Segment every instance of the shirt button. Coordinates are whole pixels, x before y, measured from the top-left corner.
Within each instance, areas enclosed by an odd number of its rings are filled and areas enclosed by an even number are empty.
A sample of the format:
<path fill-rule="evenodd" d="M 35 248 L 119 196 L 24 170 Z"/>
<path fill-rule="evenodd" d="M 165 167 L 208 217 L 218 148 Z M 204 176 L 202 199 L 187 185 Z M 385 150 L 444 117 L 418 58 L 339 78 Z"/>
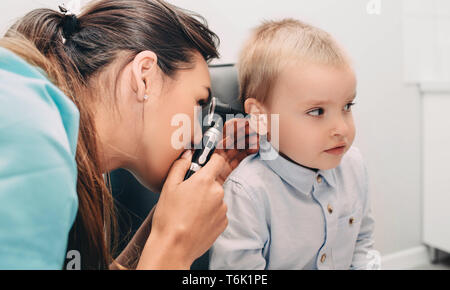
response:
<path fill-rule="evenodd" d="M 333 207 L 330 205 L 328 205 L 328 209 L 327 207 L 329 214 L 331 214 L 333 213 Z"/>
<path fill-rule="evenodd" d="M 322 181 L 322 177 L 321 176 L 317 176 L 317 182 L 320 184 Z"/>
<path fill-rule="evenodd" d="M 349 220 L 349 224 L 352 225 L 354 224 L 355 220 L 354 216 L 353 218 L 352 216 Z"/>
<path fill-rule="evenodd" d="M 326 254 L 323 254 L 321 257 L 320 261 L 322 262 L 320 263 L 325 263 L 327 257 Z"/>

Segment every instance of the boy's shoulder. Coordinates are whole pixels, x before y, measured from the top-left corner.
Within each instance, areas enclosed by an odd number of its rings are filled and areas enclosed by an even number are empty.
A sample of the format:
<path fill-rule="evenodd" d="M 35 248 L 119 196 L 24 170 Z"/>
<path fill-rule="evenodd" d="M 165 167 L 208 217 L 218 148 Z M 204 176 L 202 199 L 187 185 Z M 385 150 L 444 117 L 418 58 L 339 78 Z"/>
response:
<path fill-rule="evenodd" d="M 253 178 L 258 176 L 262 173 L 267 173 L 267 168 L 258 156 L 258 152 L 257 154 L 252 154 L 248 156 L 242 160 L 237 168 L 230 174 L 228 179 L 237 181 L 250 180 L 247 178 Z"/>
<path fill-rule="evenodd" d="M 237 168 L 230 174 L 225 183 L 228 184 L 238 184 L 242 188 L 248 191 L 257 192 L 264 192 L 265 183 L 270 182 L 270 178 L 278 178 L 278 176 L 271 170 L 265 164 L 261 159 L 258 153 L 250 155 L 243 159 Z"/>

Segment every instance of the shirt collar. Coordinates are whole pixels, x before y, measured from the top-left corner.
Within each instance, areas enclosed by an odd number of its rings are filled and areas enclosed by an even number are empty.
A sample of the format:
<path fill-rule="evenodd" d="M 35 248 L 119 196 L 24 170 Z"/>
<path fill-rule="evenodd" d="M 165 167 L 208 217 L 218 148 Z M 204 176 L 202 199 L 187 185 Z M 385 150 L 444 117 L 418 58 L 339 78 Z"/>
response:
<path fill-rule="evenodd" d="M 279 176 L 288 183 L 303 193 L 307 195 L 311 193 L 314 184 L 319 176 L 329 185 L 332 187 L 336 187 L 336 179 L 334 169 L 326 170 L 318 170 L 317 172 L 309 168 L 297 164 L 281 156 L 269 142 L 263 138 L 261 138 L 259 156 L 263 162 Z"/>

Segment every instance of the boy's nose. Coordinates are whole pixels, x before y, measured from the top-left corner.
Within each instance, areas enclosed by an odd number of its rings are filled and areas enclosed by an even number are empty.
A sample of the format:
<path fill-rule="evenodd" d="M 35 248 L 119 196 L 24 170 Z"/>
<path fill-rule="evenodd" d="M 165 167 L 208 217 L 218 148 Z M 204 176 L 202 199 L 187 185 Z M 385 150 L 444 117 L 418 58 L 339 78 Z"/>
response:
<path fill-rule="evenodd" d="M 348 123 L 343 118 L 339 118 L 341 119 L 335 121 L 333 130 L 332 131 L 332 136 L 347 136 L 349 132 L 350 127 Z"/>

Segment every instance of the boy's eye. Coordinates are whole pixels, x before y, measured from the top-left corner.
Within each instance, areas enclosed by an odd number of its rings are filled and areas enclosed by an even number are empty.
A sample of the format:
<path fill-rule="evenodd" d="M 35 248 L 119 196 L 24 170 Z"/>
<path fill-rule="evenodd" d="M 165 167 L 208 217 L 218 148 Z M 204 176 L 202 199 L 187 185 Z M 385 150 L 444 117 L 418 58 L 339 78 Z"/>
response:
<path fill-rule="evenodd" d="M 354 103 L 351 103 L 347 104 L 344 108 L 344 110 L 350 112 L 352 107 L 356 104 Z"/>
<path fill-rule="evenodd" d="M 309 115 L 312 116 L 319 116 L 324 114 L 324 109 L 320 108 L 319 108 L 312 110 L 306 113 Z"/>

